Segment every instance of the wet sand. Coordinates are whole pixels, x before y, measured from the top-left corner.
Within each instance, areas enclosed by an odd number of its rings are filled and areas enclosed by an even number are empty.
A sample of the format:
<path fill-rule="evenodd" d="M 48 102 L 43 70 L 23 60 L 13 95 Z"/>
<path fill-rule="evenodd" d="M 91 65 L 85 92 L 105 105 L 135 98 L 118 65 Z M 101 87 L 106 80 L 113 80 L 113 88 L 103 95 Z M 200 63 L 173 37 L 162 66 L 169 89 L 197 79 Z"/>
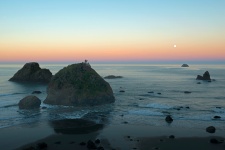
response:
<path fill-rule="evenodd" d="M 85 123 L 85 126 L 83 125 L 76 126 L 75 131 L 74 128 L 69 128 L 65 127 L 65 133 L 63 127 L 65 122 L 63 123 L 57 123 L 57 128 L 61 128 L 60 132 L 56 132 L 53 134 L 39 140 L 32 142 L 26 144 L 21 147 L 16 148 L 19 149 L 37 148 L 39 143 L 47 143 L 47 150 L 64 150 L 62 149 L 71 150 L 77 149 L 80 150 L 84 150 L 88 149 L 87 144 L 89 140 L 93 141 L 95 144 L 96 148 L 103 148 L 109 150 L 115 149 L 118 150 L 129 150 L 133 149 L 144 150 L 150 149 L 157 150 L 194 150 L 225 150 L 225 134 L 223 130 L 219 130 L 212 134 L 205 131 L 205 129 L 189 129 L 177 128 L 168 126 L 166 127 L 144 126 L 126 124 L 116 125 L 107 125 L 102 128 L 98 128 L 98 126 L 94 125 L 94 128 L 89 126 L 89 123 Z M 219 143 L 212 143 L 212 139 L 216 140 Z M 100 141 L 99 143 L 95 143 L 98 138 Z M 78 130 L 83 132 L 77 132 Z M 77 123 L 74 124 L 78 125 Z"/>

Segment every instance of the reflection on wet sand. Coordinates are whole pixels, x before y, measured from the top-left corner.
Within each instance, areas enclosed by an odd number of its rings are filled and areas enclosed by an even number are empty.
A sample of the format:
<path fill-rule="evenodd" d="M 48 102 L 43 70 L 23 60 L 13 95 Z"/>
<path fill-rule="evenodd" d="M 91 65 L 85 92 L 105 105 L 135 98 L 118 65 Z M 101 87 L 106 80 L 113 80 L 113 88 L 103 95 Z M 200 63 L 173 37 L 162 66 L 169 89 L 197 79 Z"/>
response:
<path fill-rule="evenodd" d="M 62 120 L 55 120 L 50 122 L 50 126 L 53 127 L 53 128 L 56 133 L 67 134 L 85 134 L 97 131 L 103 129 L 104 126 L 105 125 L 96 123 L 93 121 L 82 119 L 64 119 Z"/>

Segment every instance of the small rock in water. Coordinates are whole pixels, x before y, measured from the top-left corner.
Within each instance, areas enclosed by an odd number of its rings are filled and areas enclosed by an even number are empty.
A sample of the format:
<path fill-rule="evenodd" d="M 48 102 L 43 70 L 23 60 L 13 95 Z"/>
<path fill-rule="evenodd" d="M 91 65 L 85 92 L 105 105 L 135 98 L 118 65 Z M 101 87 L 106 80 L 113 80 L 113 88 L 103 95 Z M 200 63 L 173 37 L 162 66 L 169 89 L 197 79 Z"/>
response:
<path fill-rule="evenodd" d="M 150 93 L 155 93 L 153 91 L 149 91 L 151 92 L 147 92 Z"/>
<path fill-rule="evenodd" d="M 169 123 L 173 122 L 173 120 L 171 116 L 169 115 L 167 115 L 165 119 L 167 123 Z"/>
<path fill-rule="evenodd" d="M 210 126 L 206 128 L 206 131 L 209 133 L 215 133 L 216 129 L 214 126 Z"/>
<path fill-rule="evenodd" d="M 159 93 L 156 93 L 160 95 L 161 95 L 160 91 Z"/>
<path fill-rule="evenodd" d="M 128 122 L 126 121 L 122 122 L 125 124 L 128 124 Z"/>
<path fill-rule="evenodd" d="M 207 71 L 202 75 L 204 76 L 198 75 L 197 76 L 196 80 L 206 80 L 211 81 L 210 75 L 208 71 Z"/>
<path fill-rule="evenodd" d="M 197 82 L 197 84 L 201 84 L 201 82 Z"/>
<path fill-rule="evenodd" d="M 47 107 L 43 106 L 42 109 L 47 109 Z"/>
<path fill-rule="evenodd" d="M 188 91 L 184 91 L 185 94 L 190 94 L 192 92 Z"/>
<path fill-rule="evenodd" d="M 31 95 L 29 96 L 27 96 L 18 102 L 20 103 L 18 104 L 20 109 L 32 109 L 39 108 L 41 103 L 41 101 L 38 97 Z"/>
<path fill-rule="evenodd" d="M 214 116 L 214 119 L 220 119 L 222 117 L 218 116 Z"/>
<path fill-rule="evenodd" d="M 188 106 L 184 107 L 187 109 L 190 109 L 190 107 Z"/>
<path fill-rule="evenodd" d="M 126 92 L 124 90 L 120 90 L 119 92 Z"/>

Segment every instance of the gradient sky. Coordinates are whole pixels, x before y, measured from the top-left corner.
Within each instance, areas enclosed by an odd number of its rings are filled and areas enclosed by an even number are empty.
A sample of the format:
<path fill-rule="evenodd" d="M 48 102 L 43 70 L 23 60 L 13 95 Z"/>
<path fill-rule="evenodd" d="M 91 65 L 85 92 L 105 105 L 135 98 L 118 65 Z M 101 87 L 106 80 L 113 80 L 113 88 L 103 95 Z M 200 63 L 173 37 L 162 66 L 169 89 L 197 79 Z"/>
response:
<path fill-rule="evenodd" d="M 90 61 L 154 61 L 177 60 L 225 60 L 225 0 L 0 0 L 0 61 L 78 61 L 86 59 Z"/>

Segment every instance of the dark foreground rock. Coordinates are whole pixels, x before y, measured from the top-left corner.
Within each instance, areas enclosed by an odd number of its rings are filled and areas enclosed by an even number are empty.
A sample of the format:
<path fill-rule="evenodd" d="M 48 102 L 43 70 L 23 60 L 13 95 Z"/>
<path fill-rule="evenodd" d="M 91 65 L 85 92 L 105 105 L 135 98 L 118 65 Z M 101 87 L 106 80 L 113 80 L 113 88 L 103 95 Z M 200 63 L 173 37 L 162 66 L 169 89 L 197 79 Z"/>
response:
<path fill-rule="evenodd" d="M 15 73 L 13 77 L 9 79 L 9 81 L 24 82 L 24 81 L 35 82 L 46 82 L 48 83 L 52 77 L 52 73 L 48 70 L 50 69 L 42 69 L 40 68 L 38 63 L 34 62 L 30 62 L 32 63 L 27 63 L 22 67 L 24 68 L 22 68 Z"/>
<path fill-rule="evenodd" d="M 189 65 L 188 64 L 184 64 L 180 67 L 189 67 Z"/>
<path fill-rule="evenodd" d="M 124 78 L 121 76 L 110 75 L 103 78 L 107 79 L 111 79 Z"/>
<path fill-rule="evenodd" d="M 31 95 L 32 96 L 28 96 L 26 97 L 21 100 L 20 100 L 19 104 L 18 104 L 20 109 L 32 109 L 39 108 L 41 103 L 41 100 L 35 96 Z"/>
<path fill-rule="evenodd" d="M 210 75 L 208 71 L 207 71 L 202 75 L 204 76 L 198 75 L 197 76 L 196 80 L 207 80 L 211 81 Z"/>
<path fill-rule="evenodd" d="M 76 106 L 87 105 L 96 105 L 110 103 L 114 102 L 115 100 L 113 93 L 113 92 L 110 86 L 99 74 L 88 65 L 85 63 L 81 63 L 77 64 L 73 64 L 68 66 L 64 68 L 54 75 L 47 88 L 47 97 L 44 101 L 44 103 L 56 105 Z"/>

